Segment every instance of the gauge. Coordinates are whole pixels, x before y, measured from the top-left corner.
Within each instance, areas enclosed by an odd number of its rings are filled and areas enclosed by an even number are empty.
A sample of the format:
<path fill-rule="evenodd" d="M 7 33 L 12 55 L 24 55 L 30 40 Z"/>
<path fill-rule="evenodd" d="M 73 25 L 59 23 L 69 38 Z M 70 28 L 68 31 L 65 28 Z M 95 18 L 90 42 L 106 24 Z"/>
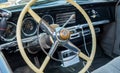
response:
<path fill-rule="evenodd" d="M 50 15 L 45 15 L 41 17 L 43 18 L 41 19 L 43 19 L 49 24 L 54 24 L 54 20 L 52 16 Z"/>
<path fill-rule="evenodd" d="M 37 23 L 33 18 L 29 17 L 24 19 L 22 27 L 22 31 L 25 36 L 32 36 L 36 34 L 37 30 Z"/>
<path fill-rule="evenodd" d="M 16 33 L 16 24 L 12 22 L 7 22 L 7 28 L 6 29 L 1 36 L 1 38 L 5 41 L 13 41 L 15 39 Z"/>

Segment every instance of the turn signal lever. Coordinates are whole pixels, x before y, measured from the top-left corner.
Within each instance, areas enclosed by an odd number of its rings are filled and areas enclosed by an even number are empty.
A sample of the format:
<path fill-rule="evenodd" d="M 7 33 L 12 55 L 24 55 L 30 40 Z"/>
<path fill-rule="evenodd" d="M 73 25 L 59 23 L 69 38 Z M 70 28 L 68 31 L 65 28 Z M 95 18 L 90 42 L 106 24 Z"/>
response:
<path fill-rule="evenodd" d="M 9 11 L 2 9 L 0 9 L 0 35 L 6 30 L 7 26 L 7 21 L 12 15 L 13 14 Z"/>

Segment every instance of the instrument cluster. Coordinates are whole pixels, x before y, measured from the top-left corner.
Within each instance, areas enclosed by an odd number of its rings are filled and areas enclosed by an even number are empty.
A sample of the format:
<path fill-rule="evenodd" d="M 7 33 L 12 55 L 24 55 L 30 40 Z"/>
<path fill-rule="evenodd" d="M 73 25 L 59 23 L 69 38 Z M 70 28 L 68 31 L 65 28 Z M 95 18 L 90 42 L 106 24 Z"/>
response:
<path fill-rule="evenodd" d="M 40 15 L 39 16 L 49 24 L 51 25 L 52 24 L 59 24 L 57 25 L 62 26 L 64 23 L 65 25 L 65 23 L 71 16 L 72 15 L 76 13 L 72 11 L 73 12 L 62 12 L 51 14 L 53 13 L 47 13 Z M 30 16 L 26 16 L 23 21 L 22 26 L 21 32 L 22 34 L 22 38 L 27 38 L 28 37 L 35 36 L 37 33 L 37 28 L 40 23 L 38 23 Z M 4 33 L 1 37 L 5 42 L 9 42 L 15 40 L 16 36 L 16 28 L 17 22 L 16 24 L 12 22 L 8 22 L 7 25 L 6 33 L 5 31 Z M 71 20 L 68 24 L 68 25 L 75 24 L 76 23 L 76 19 L 75 18 Z M 41 29 L 38 31 L 42 32 Z"/>
<path fill-rule="evenodd" d="M 71 7 L 71 10 L 67 9 L 66 10 L 62 9 L 58 10 L 54 9 L 49 9 L 51 10 L 44 9 L 40 11 L 39 9 L 35 10 L 38 15 L 49 24 L 51 25 L 52 24 L 58 24 L 60 26 L 64 25 L 71 16 L 71 15 L 75 14 L 76 16 L 76 10 L 75 12 L 73 7 L 73 10 Z M 26 14 L 26 15 L 23 20 L 22 24 L 21 35 L 22 39 L 34 36 L 38 35 L 37 34 L 37 27 L 39 27 L 38 25 L 42 23 L 38 23 L 33 19 L 34 18 L 29 15 L 31 14 Z M 1 35 L 2 41 L 7 42 L 16 41 L 16 30 L 17 20 L 18 20 L 17 16 L 19 16 L 19 13 L 15 13 L 15 15 L 13 12 L 13 15 L 11 19 L 7 21 L 11 21 L 7 23 L 7 28 L 3 35 Z M 76 17 L 70 21 L 67 26 L 70 26 L 76 24 Z M 41 29 L 39 31 L 40 33 L 43 32 Z"/>
<path fill-rule="evenodd" d="M 37 28 L 39 24 L 40 23 L 38 23 L 31 17 L 25 17 L 23 21 L 22 26 L 21 32 L 22 34 L 22 38 L 25 38 L 33 36 L 37 34 Z M 7 28 L 3 34 L 3 35 L 0 36 L 2 41 L 6 42 L 10 42 L 16 40 L 16 27 L 17 23 L 11 22 L 8 21 L 7 24 Z M 47 14 L 46 14 L 42 16 L 42 19 L 46 21 L 46 22 L 50 24 L 54 24 L 54 19 L 51 15 Z M 40 28 L 40 32 L 43 32 L 41 30 Z"/>

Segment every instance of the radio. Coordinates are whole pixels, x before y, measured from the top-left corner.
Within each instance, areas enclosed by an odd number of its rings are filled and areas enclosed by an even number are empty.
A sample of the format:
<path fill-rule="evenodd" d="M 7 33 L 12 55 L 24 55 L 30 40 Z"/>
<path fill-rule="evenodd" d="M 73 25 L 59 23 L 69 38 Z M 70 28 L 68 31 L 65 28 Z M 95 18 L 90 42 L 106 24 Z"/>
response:
<path fill-rule="evenodd" d="M 78 25 L 76 26 L 68 27 L 67 29 L 69 30 L 71 34 L 70 37 L 71 41 L 72 39 L 76 39 L 79 38 L 83 36 L 82 33 L 83 31 L 84 36 L 87 36 L 91 34 L 91 33 L 90 29 L 85 29 L 84 31 L 82 25 Z M 95 32 L 98 33 L 101 31 L 99 27 L 97 27 L 96 29 L 95 27 Z"/>

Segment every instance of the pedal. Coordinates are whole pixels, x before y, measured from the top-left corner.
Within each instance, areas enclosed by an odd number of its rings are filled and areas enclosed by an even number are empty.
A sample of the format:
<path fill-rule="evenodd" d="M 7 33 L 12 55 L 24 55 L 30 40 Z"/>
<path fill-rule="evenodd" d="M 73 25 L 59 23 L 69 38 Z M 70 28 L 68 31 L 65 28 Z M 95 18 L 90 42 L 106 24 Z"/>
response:
<path fill-rule="evenodd" d="M 36 57 L 38 56 L 34 57 L 34 61 L 36 66 L 39 67 L 40 67 L 40 65 L 38 57 Z"/>

